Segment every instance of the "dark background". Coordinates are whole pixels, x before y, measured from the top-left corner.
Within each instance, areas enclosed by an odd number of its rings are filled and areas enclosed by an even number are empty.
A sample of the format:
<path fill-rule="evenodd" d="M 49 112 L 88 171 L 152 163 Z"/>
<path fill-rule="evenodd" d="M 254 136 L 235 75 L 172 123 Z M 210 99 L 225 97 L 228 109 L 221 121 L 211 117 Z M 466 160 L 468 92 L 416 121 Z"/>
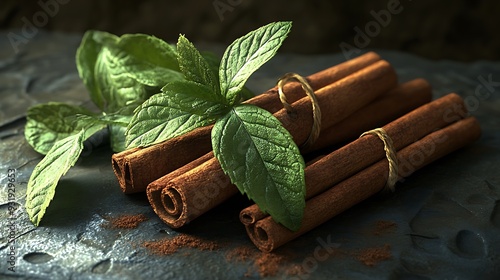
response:
<path fill-rule="evenodd" d="M 181 1 L 147 0 L 142 1 L 130 0 L 119 1 L 103 0 L 48 0 L 30 1 L 2 0 L 0 14 L 0 29 L 22 28 L 26 21 L 33 23 L 36 13 L 43 10 L 39 3 L 57 3 L 58 11 L 49 16 L 42 29 L 82 33 L 88 29 L 105 30 L 116 34 L 131 33 L 149 33 L 173 43 L 181 32 L 195 43 L 212 42 L 227 44 L 247 32 L 270 22 L 280 20 L 292 20 L 294 24 L 291 34 L 280 51 L 308 54 L 336 53 L 341 51 L 339 44 L 344 42 L 355 47 L 354 38 L 356 34 L 355 27 L 365 30 L 367 24 L 375 20 L 371 11 L 387 10 L 387 6 L 392 0 L 334 1 L 270 1 L 231 0 Z M 386 26 L 374 31 L 367 44 L 359 49 L 390 49 L 410 52 L 431 59 L 451 59 L 461 61 L 469 61 L 481 59 L 500 60 L 500 0 L 448 0 L 434 1 L 400 0 L 402 12 L 393 15 Z M 219 15 L 215 5 L 220 9 Z"/>

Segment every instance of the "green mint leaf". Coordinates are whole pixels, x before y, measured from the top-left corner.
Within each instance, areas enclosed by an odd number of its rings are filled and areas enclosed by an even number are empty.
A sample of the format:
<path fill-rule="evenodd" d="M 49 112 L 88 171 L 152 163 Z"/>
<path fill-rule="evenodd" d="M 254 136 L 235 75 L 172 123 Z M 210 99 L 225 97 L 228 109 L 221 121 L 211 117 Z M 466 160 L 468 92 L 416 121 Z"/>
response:
<path fill-rule="evenodd" d="M 162 89 L 162 93 L 153 96 L 143 103 L 136 111 L 127 129 L 126 136 L 127 148 L 152 145 L 186 133 L 198 127 L 208 125 L 227 112 L 228 108 L 222 96 L 213 93 L 210 88 L 204 85 L 190 81 L 176 81 L 168 84 Z"/>
<path fill-rule="evenodd" d="M 214 54 L 210 52 L 201 52 L 202 57 L 203 56 L 214 73 L 218 73 L 220 64 L 220 59 Z M 249 99 L 256 96 L 255 95 L 251 90 L 250 91 L 247 87 L 243 87 L 240 92 L 236 93 L 242 98 L 241 101 L 244 101 Z M 220 92 L 220 87 L 218 84 L 218 91 L 216 92 Z M 218 81 L 218 76 L 217 79 Z"/>
<path fill-rule="evenodd" d="M 111 148 L 115 153 L 120 152 L 126 150 L 126 130 L 129 123 L 132 118 L 133 110 L 129 109 L 138 107 L 134 103 L 130 106 L 124 108 L 117 113 L 119 114 L 109 115 L 103 116 L 104 119 L 109 122 L 108 128 L 110 139 Z"/>
<path fill-rule="evenodd" d="M 114 113 L 116 114 L 112 114 L 96 116 L 76 115 L 68 118 L 74 119 L 75 123 L 83 124 L 87 123 L 87 127 L 94 125 L 102 125 L 103 127 L 107 125 L 109 134 L 111 147 L 114 152 L 120 152 L 126 149 L 125 140 L 125 135 L 126 129 L 132 117 L 131 115 L 121 115 Z M 124 109 L 120 111 L 124 114 Z"/>
<path fill-rule="evenodd" d="M 87 88 L 89 90 L 91 99 L 99 108 L 104 109 L 106 101 L 100 92 L 100 90 L 95 78 L 96 76 L 95 71 L 97 60 L 104 43 L 118 41 L 118 37 L 112 34 L 106 32 L 90 30 L 85 33 L 81 43 L 77 50 L 76 57 L 76 63 L 78 72 L 80 77 Z"/>
<path fill-rule="evenodd" d="M 278 49 L 287 36 L 291 28 L 291 22 L 277 22 L 269 24 L 251 32 L 240 38 L 235 40 L 226 50 L 221 60 L 221 64 L 219 70 L 219 75 L 221 92 L 226 98 L 230 104 L 234 104 L 237 100 L 237 96 L 239 92 L 243 87 L 250 75 L 275 55 Z"/>
<path fill-rule="evenodd" d="M 96 76 L 95 78 L 98 90 L 97 94 L 103 102 L 101 109 L 106 112 L 116 112 L 131 102 L 142 102 L 148 98 L 153 94 L 158 92 L 159 88 L 150 88 L 138 82 L 130 76 L 126 68 L 121 65 L 119 60 L 114 56 L 108 48 L 103 48 L 97 60 L 95 72 Z"/>
<path fill-rule="evenodd" d="M 305 164 L 298 148 L 289 133 L 272 114 L 261 108 L 246 104 L 235 107 L 227 114 L 216 122 L 212 131 L 212 143 L 214 154 L 220 163 L 222 168 L 241 192 L 246 194 L 259 205 L 260 209 L 268 213 L 278 222 L 292 230 L 296 230 L 300 227 L 305 205 L 305 177 L 304 172 Z"/>
<path fill-rule="evenodd" d="M 142 34 L 127 34 L 120 37 L 104 32 L 96 31 L 87 31 L 77 51 L 77 67 L 81 78 L 89 90 L 92 101 L 102 110 L 106 112 L 114 112 L 131 102 L 137 102 L 141 103 L 153 94 L 158 92 L 160 88 L 170 81 L 184 79 L 177 62 L 177 55 L 175 47 L 155 37 Z"/>
<path fill-rule="evenodd" d="M 244 101 L 249 99 L 255 97 L 255 94 L 250 90 L 246 87 L 244 87 L 239 91 L 238 95 L 241 97 L 241 101 Z"/>
<path fill-rule="evenodd" d="M 103 128 L 103 125 L 95 125 L 81 130 L 77 133 L 60 140 L 56 142 L 44 158 L 35 167 L 27 185 L 26 202 L 25 206 L 30 219 L 35 226 L 38 226 L 46 210 L 54 196 L 57 184 L 61 177 L 75 164 L 83 149 L 83 142 L 94 133 Z"/>
<path fill-rule="evenodd" d="M 116 153 L 126 150 L 126 126 L 114 125 L 109 125 L 108 127 L 110 138 L 110 142 L 112 150 Z"/>
<path fill-rule="evenodd" d="M 47 154 L 54 144 L 56 142 L 79 131 L 89 123 L 85 122 L 79 122 L 69 118 L 78 114 L 82 115 L 93 116 L 94 114 L 87 109 L 62 103 L 51 102 L 49 103 L 36 105 L 28 109 L 27 114 L 27 122 L 25 126 L 25 137 L 29 144 L 38 152 L 42 154 Z"/>
<path fill-rule="evenodd" d="M 115 113 L 113 114 L 107 114 L 91 116 L 87 115 L 79 114 L 72 116 L 66 118 L 69 119 L 75 122 L 75 123 L 79 123 L 83 127 L 88 127 L 92 125 L 98 125 L 96 124 L 107 125 L 116 125 L 126 127 L 131 117 L 132 116 L 120 115 Z"/>
<path fill-rule="evenodd" d="M 219 84 L 217 73 L 209 63 L 188 39 L 181 35 L 180 35 L 177 43 L 178 59 L 179 66 L 181 71 L 184 75 L 186 79 L 208 86 L 214 93 L 220 93 L 220 89 Z"/>
<path fill-rule="evenodd" d="M 88 33 L 92 40 L 97 43 L 100 47 L 108 45 L 112 45 L 117 43 L 119 39 L 119 37 L 113 34 L 104 31 L 90 30 L 88 31 L 87 31 L 85 35 Z"/>
<path fill-rule="evenodd" d="M 171 81 L 184 79 L 180 71 L 177 59 L 177 53 L 174 46 L 167 43 L 160 39 L 153 36 L 142 34 L 125 34 L 119 38 L 116 44 L 112 44 L 106 45 L 112 55 L 115 59 L 115 63 L 124 69 L 133 79 L 142 84 L 153 87 L 161 87 Z"/>
<path fill-rule="evenodd" d="M 202 57 L 203 56 L 214 73 L 218 73 L 220 65 L 220 58 L 219 58 L 214 54 L 210 52 L 201 52 Z M 240 92 L 236 93 L 239 94 L 242 99 L 241 101 L 244 101 L 249 99 L 253 97 L 255 97 L 255 95 L 251 90 L 246 87 L 243 87 Z M 217 87 L 219 87 L 218 92 L 220 92 L 220 86 Z M 218 76 L 217 79 L 218 81 Z"/>

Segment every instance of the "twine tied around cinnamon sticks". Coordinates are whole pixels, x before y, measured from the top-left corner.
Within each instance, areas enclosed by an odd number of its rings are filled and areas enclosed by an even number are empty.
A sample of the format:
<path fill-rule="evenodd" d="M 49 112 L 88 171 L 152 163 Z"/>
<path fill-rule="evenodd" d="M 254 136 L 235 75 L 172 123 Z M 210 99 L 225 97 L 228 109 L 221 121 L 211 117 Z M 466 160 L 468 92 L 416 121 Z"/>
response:
<path fill-rule="evenodd" d="M 389 190 L 393 192 L 395 191 L 395 185 L 397 181 L 398 177 L 398 165 L 397 152 L 393 145 L 393 141 L 383 128 L 377 128 L 365 132 L 359 137 L 362 137 L 369 134 L 378 136 L 382 140 L 384 144 L 384 149 L 389 165 L 389 173 L 387 181 L 384 190 L 387 191 Z"/>
<path fill-rule="evenodd" d="M 304 90 L 311 100 L 312 105 L 313 119 L 313 125 L 309 136 L 305 142 L 301 146 L 301 148 L 308 149 L 317 139 L 321 131 L 321 111 L 314 91 L 306 79 L 298 74 L 294 73 L 287 73 L 281 77 L 277 83 L 279 98 L 284 107 L 288 113 L 295 111 L 291 105 L 288 101 L 284 93 L 283 88 L 289 81 L 295 80 L 300 83 L 303 90 Z"/>

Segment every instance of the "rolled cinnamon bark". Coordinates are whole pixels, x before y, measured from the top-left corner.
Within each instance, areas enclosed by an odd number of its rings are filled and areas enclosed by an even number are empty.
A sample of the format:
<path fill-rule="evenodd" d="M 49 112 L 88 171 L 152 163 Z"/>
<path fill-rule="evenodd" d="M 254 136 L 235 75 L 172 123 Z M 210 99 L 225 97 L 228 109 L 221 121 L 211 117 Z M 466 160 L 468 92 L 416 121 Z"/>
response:
<path fill-rule="evenodd" d="M 122 191 L 127 194 L 145 191 L 149 183 L 207 153 L 211 150 L 210 133 L 212 126 L 207 126 L 192 131 L 181 136 L 147 148 L 136 148 L 112 155 L 112 166 Z M 315 91 L 343 78 L 368 66 L 380 60 L 380 56 L 373 52 L 369 52 L 356 58 L 334 66 L 311 75 L 306 78 Z M 275 87 L 262 94 L 256 96 L 245 102 L 261 107 L 273 113 L 283 108 L 277 94 L 277 88 Z M 289 83 L 284 87 L 289 103 L 294 102 L 305 96 L 299 83 Z"/>
<path fill-rule="evenodd" d="M 383 144 L 378 137 L 371 135 L 367 135 L 352 142 L 325 156 L 320 160 L 306 168 L 305 178 L 306 182 L 306 199 L 310 198 L 324 191 L 330 187 L 346 179 L 369 166 L 384 158 L 385 154 Z M 463 99 L 459 96 L 453 93 L 431 102 L 414 110 L 407 114 L 382 127 L 392 140 L 395 149 L 399 150 L 414 142 L 432 132 L 448 125 L 453 122 L 466 116 L 466 108 Z M 255 223 L 259 220 L 267 216 L 255 204 L 243 209 L 240 213 L 240 219 L 243 224 L 247 225 Z M 323 174 L 325 169 L 334 171 Z"/>
<path fill-rule="evenodd" d="M 156 145 L 140 149 L 136 148 L 112 155 L 112 166 L 122 191 L 127 194 L 141 192 L 145 191 L 148 184 L 154 180 L 183 166 L 193 160 L 202 156 L 211 150 L 211 140 L 210 135 L 212 126 L 201 127 L 185 134 Z"/>
<path fill-rule="evenodd" d="M 352 74 L 347 77 L 320 89 L 314 92 L 322 112 L 321 123 L 322 127 L 321 131 L 324 131 L 333 125 L 338 123 L 346 118 L 358 110 L 364 107 L 385 93 L 397 87 L 397 76 L 392 66 L 386 60 L 380 60 Z M 275 116 L 291 134 L 295 142 L 299 145 L 303 144 L 307 139 L 313 126 L 313 114 L 311 101 L 309 97 L 305 97 L 293 103 L 294 112 L 290 113 L 283 109 L 275 113 Z"/>
<path fill-rule="evenodd" d="M 165 195 L 169 196 L 173 196 L 166 199 L 162 199 L 162 191 L 164 188 L 164 184 L 150 184 L 147 189 L 147 193 L 148 199 L 154 210 L 157 214 L 159 216 L 163 219 L 173 216 L 176 216 L 183 211 L 183 206 L 180 202 L 183 200 L 174 192 L 170 192 Z M 166 175 L 161 177 L 162 181 L 166 182 L 171 180 L 193 169 L 207 161 L 209 159 L 213 157 L 213 153 L 211 152 L 199 158 L 173 171 Z"/>
<path fill-rule="evenodd" d="M 157 191 L 163 187 L 161 197 L 162 205 L 150 200 L 154 210 L 164 222 L 175 228 L 180 227 L 226 200 L 238 191 L 236 187 L 232 185 L 228 176 L 223 172 L 217 159 L 212 158 L 193 169 L 175 178 L 166 180 L 161 178 L 151 183 L 148 189 Z M 339 122 L 354 112 L 365 106 L 378 96 L 392 88 L 396 82 L 396 77 L 393 69 L 386 61 L 379 61 L 335 83 L 317 91 L 316 95 L 321 107 L 329 109 L 323 113 L 322 122 L 324 126 L 331 126 Z M 283 109 L 274 114 L 290 132 L 296 143 L 301 144 L 307 139 L 312 123 L 312 112 L 309 98 L 304 98 L 292 104 L 296 114 L 289 114 Z M 174 215 L 168 214 L 162 209 L 163 205 L 182 205 Z M 175 198 L 178 201 L 167 201 Z"/>
<path fill-rule="evenodd" d="M 368 52 L 368 53 L 316 73 L 316 74 L 306 77 L 306 79 L 310 85 L 315 91 L 333 83 L 346 77 L 376 62 L 381 60 L 380 56 L 373 52 Z M 277 95 L 278 89 L 275 87 L 262 94 L 254 97 L 244 103 L 252 104 L 265 109 L 273 113 L 282 109 L 283 106 Z M 295 82 L 285 85 L 283 90 L 286 94 L 288 102 L 291 103 L 297 101 L 305 96 L 304 92 L 300 84 Z"/>
<path fill-rule="evenodd" d="M 432 99 L 432 90 L 430 85 L 425 79 L 415 79 L 402 84 L 368 105 L 355 112 L 346 119 L 323 131 L 310 149 L 301 151 L 306 153 L 335 145 L 340 145 L 359 137 L 359 133 L 384 125 L 431 101 Z"/>
<path fill-rule="evenodd" d="M 388 161 L 384 159 L 336 185 L 319 195 L 307 200 L 302 225 L 298 231 L 294 232 L 277 223 L 269 216 L 252 224 L 246 226 L 247 232 L 253 243 L 262 251 L 269 252 L 327 221 L 333 217 L 379 192 L 385 187 L 388 170 Z M 418 141 L 397 152 L 399 164 L 398 171 L 400 178 L 404 177 L 438 159 L 478 139 L 481 133 L 479 124 L 475 118 L 469 117 L 430 134 Z M 325 165 L 320 172 L 315 175 L 319 176 L 337 171 Z M 369 149 L 375 152 L 377 147 Z"/>
<path fill-rule="evenodd" d="M 319 139 L 309 151 L 325 148 L 328 145 L 339 144 L 359 136 L 362 132 L 385 124 L 430 101 L 432 97 L 431 87 L 425 80 L 419 79 L 405 83 L 386 94 L 380 99 L 359 110 L 340 123 L 331 127 L 321 134 Z M 177 221 L 181 216 L 183 211 L 190 212 L 193 207 L 192 205 L 180 206 L 184 201 L 193 200 L 192 192 L 188 193 L 182 187 L 178 190 L 174 188 L 165 188 L 168 182 L 177 176 L 177 174 L 183 174 L 196 167 L 206 160 L 203 160 L 182 168 L 182 172 L 171 173 L 152 183 L 147 190 L 148 198 L 154 210 L 160 218 L 168 224 L 174 224 L 180 227 L 183 223 Z M 221 176 L 211 182 L 205 182 L 204 185 L 210 184 L 211 187 L 206 188 L 206 193 L 198 190 L 197 197 L 197 202 L 194 209 L 197 209 L 201 204 L 203 207 L 212 207 L 205 204 L 203 197 L 209 197 L 213 193 L 218 193 L 227 180 L 226 176 Z M 230 197 L 238 192 L 235 187 L 224 189 L 225 197 Z M 255 206 L 254 213 L 260 214 L 261 213 L 257 206 Z M 210 157 L 202 157 L 207 160 Z M 194 218 L 197 215 L 190 215 Z M 454 117 L 454 114 L 448 117 Z"/>

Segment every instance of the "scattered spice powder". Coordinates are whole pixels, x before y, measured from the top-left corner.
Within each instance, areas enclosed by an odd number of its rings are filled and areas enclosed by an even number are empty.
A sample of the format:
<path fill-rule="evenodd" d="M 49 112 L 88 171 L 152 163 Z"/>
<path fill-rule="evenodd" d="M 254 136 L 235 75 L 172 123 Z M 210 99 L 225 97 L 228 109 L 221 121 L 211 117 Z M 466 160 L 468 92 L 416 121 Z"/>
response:
<path fill-rule="evenodd" d="M 307 273 L 302 265 L 298 263 L 290 263 L 290 258 L 287 254 L 267 253 L 263 252 L 252 246 L 239 246 L 226 252 L 226 261 L 241 262 L 253 261 L 254 272 L 250 267 L 245 276 L 250 278 L 253 273 L 257 272 L 260 277 L 269 277 L 276 276 L 279 271 L 283 269 L 285 276 L 301 275 Z M 194 248 L 200 250 L 207 250 L 211 251 L 219 249 L 219 243 L 212 241 L 208 241 L 201 238 L 185 234 L 179 234 L 172 238 L 167 238 L 156 241 L 149 241 L 142 243 L 142 246 L 148 249 L 155 254 L 162 255 L 170 255 L 182 248 Z M 351 256 L 368 266 L 373 267 L 382 261 L 390 259 L 392 257 L 390 244 L 383 245 L 385 246 L 362 249 L 352 252 L 337 248 L 334 253 L 330 252 L 330 257 L 342 257 Z M 392 232 L 396 230 L 397 224 L 391 221 L 386 221 L 382 220 L 375 223 L 374 235 L 380 235 Z M 139 223 L 145 220 L 139 218 L 140 214 L 135 216 L 124 216 L 113 219 L 112 226 L 119 227 L 124 227 L 133 221 L 139 221 Z"/>
<path fill-rule="evenodd" d="M 290 265 L 289 265 L 285 272 L 286 275 L 289 276 L 303 275 L 307 273 L 303 266 L 299 264 L 292 264 Z"/>
<path fill-rule="evenodd" d="M 381 235 L 390 233 L 394 232 L 397 228 L 397 224 L 394 222 L 392 221 L 380 220 L 375 223 L 375 228 L 373 232 L 373 234 L 378 236 Z"/>
<path fill-rule="evenodd" d="M 228 261 L 244 262 L 249 261 L 253 261 L 254 269 L 259 273 L 260 277 L 271 277 L 276 275 L 280 271 L 284 271 L 285 276 L 293 276 L 306 274 L 307 272 L 302 264 L 298 263 L 291 263 L 289 254 L 265 253 L 260 251 L 254 247 L 244 246 L 239 246 L 227 252 L 226 257 Z M 331 258 L 351 257 L 359 261 L 365 265 L 372 267 L 385 260 L 392 258 L 391 247 L 388 243 L 380 247 L 365 248 L 357 250 L 350 250 L 338 248 L 332 248 L 327 252 L 330 259 Z M 375 223 L 375 227 L 372 232 L 373 235 L 380 235 L 394 232 L 397 228 L 397 223 L 390 221 L 381 220 Z M 244 275 L 250 277 L 255 271 L 250 270 Z"/>
<path fill-rule="evenodd" d="M 142 245 L 154 253 L 160 255 L 168 255 L 172 254 L 176 252 L 181 248 L 194 248 L 200 250 L 207 250 L 212 251 L 218 249 L 219 245 L 213 241 L 208 241 L 201 238 L 185 234 L 180 234 L 172 238 L 166 238 L 156 241 L 148 241 L 143 243 Z"/>
<path fill-rule="evenodd" d="M 360 261 L 364 264 L 368 266 L 372 267 L 378 264 L 379 262 L 390 259 L 392 256 L 391 252 L 391 248 L 389 244 L 385 244 L 384 246 L 380 247 L 369 248 L 363 249 L 359 251 L 355 254 L 356 259 Z"/>
<path fill-rule="evenodd" d="M 285 259 L 284 257 L 273 253 L 262 253 L 257 256 L 257 257 L 254 264 L 257 268 L 261 277 L 275 276 L 280 269 L 281 266 Z"/>
<path fill-rule="evenodd" d="M 258 252 L 254 247 L 246 246 L 240 246 L 228 251 L 226 254 L 226 259 L 227 261 L 231 261 L 244 262 L 250 260 L 255 257 L 255 256 Z"/>
<path fill-rule="evenodd" d="M 299 264 L 293 263 L 289 264 L 289 256 L 275 253 L 266 253 L 260 251 L 254 247 L 244 246 L 239 246 L 227 252 L 226 257 L 228 261 L 244 262 L 252 260 L 255 271 L 248 270 L 245 276 L 249 277 L 256 271 L 262 277 L 270 277 L 274 276 L 282 269 L 284 269 L 284 273 L 288 276 L 303 274 L 303 268 Z"/>
<path fill-rule="evenodd" d="M 106 227 L 114 228 L 127 229 L 137 228 L 140 223 L 145 221 L 149 219 L 143 214 L 137 214 L 135 215 L 122 215 L 117 217 L 107 218 L 110 224 L 105 224 Z"/>

